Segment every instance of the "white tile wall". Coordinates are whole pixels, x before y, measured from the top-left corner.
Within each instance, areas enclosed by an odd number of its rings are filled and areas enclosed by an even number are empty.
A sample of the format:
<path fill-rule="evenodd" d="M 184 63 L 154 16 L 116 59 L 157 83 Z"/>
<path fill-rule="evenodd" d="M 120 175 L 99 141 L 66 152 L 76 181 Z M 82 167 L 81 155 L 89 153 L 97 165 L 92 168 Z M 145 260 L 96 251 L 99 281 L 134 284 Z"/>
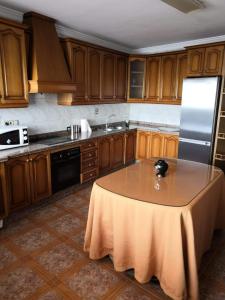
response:
<path fill-rule="evenodd" d="M 30 96 L 30 102 L 29 107 L 25 108 L 0 109 L 0 121 L 7 120 L 19 120 L 21 124 L 28 126 L 30 134 L 34 134 L 57 131 L 64 130 L 72 123 L 79 123 L 80 118 L 85 118 L 89 120 L 91 125 L 100 124 L 105 123 L 107 116 L 114 114 L 117 116 L 111 119 L 113 121 L 120 121 L 128 119 L 138 121 L 179 125 L 180 117 L 180 106 L 164 105 L 140 104 L 116 104 L 96 105 L 74 106 L 70 107 L 57 105 L 57 94 L 34 94 Z M 95 108 L 99 108 L 99 113 L 95 115 Z"/>
<path fill-rule="evenodd" d="M 130 108 L 129 119 L 135 121 L 141 121 L 146 122 L 159 123 L 179 126 L 180 124 L 180 114 L 181 110 L 179 105 L 149 104 L 130 104 Z"/>
<path fill-rule="evenodd" d="M 30 103 L 27 108 L 5 109 L 0 109 L 0 120 L 19 120 L 21 124 L 29 126 L 29 133 L 34 134 L 65 130 L 71 123 L 78 124 L 81 118 L 85 118 L 89 120 L 91 125 L 105 123 L 106 117 L 113 113 L 117 116 L 110 119 L 115 122 L 129 119 L 129 104 L 116 104 L 76 106 L 68 107 L 70 106 L 63 106 L 57 105 L 57 94 L 34 94 L 30 96 Z M 99 110 L 98 116 L 95 114 L 95 110 L 96 106 Z"/>

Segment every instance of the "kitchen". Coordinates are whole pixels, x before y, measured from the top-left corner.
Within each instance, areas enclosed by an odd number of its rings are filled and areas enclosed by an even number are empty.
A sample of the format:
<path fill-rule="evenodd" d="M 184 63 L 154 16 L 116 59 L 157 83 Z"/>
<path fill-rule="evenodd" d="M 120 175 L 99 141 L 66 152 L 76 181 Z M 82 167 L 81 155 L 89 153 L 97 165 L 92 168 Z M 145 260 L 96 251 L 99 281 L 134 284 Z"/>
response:
<path fill-rule="evenodd" d="M 153 43 L 149 48 L 142 43 L 137 51 L 134 45 L 130 47 L 104 39 L 74 30 L 75 24 L 62 25 L 63 20 L 51 11 L 51 4 L 46 13 L 43 7 L 17 0 L 11 6 L 3 1 L 0 7 L 1 55 L 0 99 L 1 135 L 0 168 L 1 179 L 0 190 L 0 218 L 1 222 L 0 239 L 2 243 L 0 247 L 0 299 L 46 299 L 50 296 L 54 299 L 133 299 L 165 299 L 166 295 L 176 299 L 156 273 L 149 283 L 141 284 L 136 275 L 129 271 L 120 273 L 114 271 L 110 258 L 98 264 L 98 260 L 92 261 L 83 250 L 86 225 L 91 189 L 93 200 L 96 192 L 95 182 L 109 190 L 106 179 L 124 178 L 123 187 L 119 191 L 119 182 L 114 188 L 115 193 L 123 196 L 127 187 L 126 197 L 131 198 L 130 192 L 135 184 L 130 186 L 126 179 L 129 172 L 131 177 L 140 172 L 136 168 L 143 166 L 138 162 L 159 158 L 167 158 L 169 163 L 168 177 L 154 181 L 155 190 L 161 191 L 167 186 L 164 181 L 179 182 L 179 178 L 170 179 L 176 158 L 212 164 L 224 170 L 224 74 L 225 66 L 224 55 L 225 37 L 219 28 L 208 34 L 201 32 L 194 39 L 187 35 L 185 40 L 176 36 Z M 225 296 L 225 288 L 220 276 L 224 270 L 221 266 L 224 256 L 224 230 L 215 234 L 209 260 L 203 258 L 203 265 L 199 271 L 200 296 L 215 299 Z M 202 85 L 193 95 L 193 107 L 197 101 L 205 107 L 202 119 L 209 120 L 207 124 L 198 119 L 199 110 L 196 115 L 193 110 L 186 114 L 190 107 L 185 102 L 198 79 Z M 188 14 L 164 3 L 160 4 L 160 13 L 169 12 L 179 18 L 201 13 L 201 7 L 193 7 L 182 7 Z M 196 129 L 203 124 L 207 130 L 202 141 L 197 130 L 191 130 L 196 134 L 188 136 L 190 129 L 185 126 L 188 117 Z M 93 256 L 88 233 L 85 240 L 85 250 Z M 181 167 L 183 171 L 199 174 L 193 162 L 194 172 L 190 165 Z M 145 180 L 141 180 L 144 189 L 136 196 L 145 203 Z M 185 179 L 188 188 L 189 178 L 200 184 L 193 174 Z M 16 283 L 17 276 L 24 276 L 24 284 Z M 213 271 L 209 276 L 204 276 L 208 265 Z M 208 18 L 216 13 L 208 7 Z M 202 11 L 207 14 L 207 2 Z M 189 145 L 196 150 L 186 150 Z M 205 80 L 212 78 L 213 84 Z M 115 177 L 101 177 L 108 174 Z M 97 285 L 99 289 L 88 288 Z M 158 8 L 155 0 L 151 3 Z M 139 178 L 134 177 L 135 182 L 139 182 Z M 90 209 L 89 226 L 92 214 Z M 223 9 L 218 5 L 215 10 Z M 114 267 L 118 271 L 115 260 Z M 70 284 L 65 283 L 70 279 Z"/>

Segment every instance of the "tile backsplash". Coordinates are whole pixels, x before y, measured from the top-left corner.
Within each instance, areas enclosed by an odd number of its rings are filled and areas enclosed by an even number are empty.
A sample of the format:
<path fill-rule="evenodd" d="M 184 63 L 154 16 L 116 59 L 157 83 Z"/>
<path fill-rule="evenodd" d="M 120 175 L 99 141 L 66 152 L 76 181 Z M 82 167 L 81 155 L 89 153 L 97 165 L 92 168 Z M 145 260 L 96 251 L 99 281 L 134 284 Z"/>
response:
<path fill-rule="evenodd" d="M 57 94 L 31 94 L 29 107 L 25 108 L 0 109 L 0 121 L 11 120 L 19 120 L 21 125 L 28 125 L 30 134 L 37 134 L 58 131 L 64 130 L 72 123 L 79 123 L 80 119 L 84 118 L 88 119 L 91 125 L 105 124 L 107 116 L 114 114 L 117 116 L 109 120 L 112 122 L 122 121 L 128 119 L 135 121 L 139 121 L 166 124 L 179 126 L 180 118 L 180 106 L 172 105 L 137 104 L 112 104 L 73 106 L 63 106 L 57 105 Z"/>
<path fill-rule="evenodd" d="M 180 118 L 181 106 L 177 105 L 152 104 L 130 104 L 130 106 L 129 119 L 133 121 L 138 121 L 156 123 L 171 125 L 179 126 L 180 124 Z"/>
<path fill-rule="evenodd" d="M 105 123 L 107 116 L 115 113 L 116 117 L 111 118 L 110 121 L 115 122 L 129 119 L 129 104 L 117 104 L 95 105 L 71 106 L 73 107 L 57 105 L 57 94 L 32 94 L 30 97 L 30 103 L 27 108 L 5 109 L 0 109 L 0 120 L 19 120 L 21 125 L 28 125 L 30 134 L 35 134 L 58 131 L 64 130 L 72 123 L 79 123 L 80 119 L 84 118 L 88 119 L 91 125 L 95 125 Z"/>

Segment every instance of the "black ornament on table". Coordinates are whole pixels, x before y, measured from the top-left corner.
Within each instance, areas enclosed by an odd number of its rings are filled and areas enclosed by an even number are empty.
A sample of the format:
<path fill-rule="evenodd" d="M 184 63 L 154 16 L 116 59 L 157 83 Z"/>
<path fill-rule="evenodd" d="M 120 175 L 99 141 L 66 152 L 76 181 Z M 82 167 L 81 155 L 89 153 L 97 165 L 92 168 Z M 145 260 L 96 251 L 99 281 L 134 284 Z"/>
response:
<path fill-rule="evenodd" d="M 163 159 L 159 159 L 154 165 L 155 166 L 156 174 L 157 177 L 165 177 L 165 174 L 168 169 L 168 163 L 164 160 Z"/>

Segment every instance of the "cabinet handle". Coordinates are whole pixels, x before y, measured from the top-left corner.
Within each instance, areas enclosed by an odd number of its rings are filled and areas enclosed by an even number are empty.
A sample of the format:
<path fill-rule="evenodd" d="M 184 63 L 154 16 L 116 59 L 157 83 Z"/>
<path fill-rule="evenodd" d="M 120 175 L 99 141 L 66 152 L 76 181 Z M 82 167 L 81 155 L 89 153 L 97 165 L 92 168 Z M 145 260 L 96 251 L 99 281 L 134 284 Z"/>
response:
<path fill-rule="evenodd" d="M 92 174 L 91 172 L 90 177 L 94 175 Z"/>
<path fill-rule="evenodd" d="M 93 156 L 91 155 L 93 154 L 89 153 L 89 157 Z"/>
<path fill-rule="evenodd" d="M 90 162 L 88 166 L 90 167 L 92 164 Z"/>
<path fill-rule="evenodd" d="M 27 159 L 26 162 L 29 162 L 31 160 Z"/>

